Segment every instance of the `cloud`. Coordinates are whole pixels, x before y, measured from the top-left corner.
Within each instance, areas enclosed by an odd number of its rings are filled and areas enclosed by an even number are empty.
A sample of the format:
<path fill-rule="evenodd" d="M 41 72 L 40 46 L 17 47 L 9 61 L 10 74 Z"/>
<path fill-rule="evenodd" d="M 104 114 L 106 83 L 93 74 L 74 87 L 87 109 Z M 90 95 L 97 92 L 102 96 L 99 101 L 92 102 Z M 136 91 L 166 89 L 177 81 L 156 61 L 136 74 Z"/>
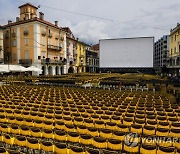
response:
<path fill-rule="evenodd" d="M 82 21 L 80 22 L 76 25 L 71 27 L 71 28 L 75 35 L 77 37 L 81 40 L 87 43 L 92 44 L 98 43 L 99 39 L 105 39 L 109 38 L 109 37 L 106 31 L 107 24 L 101 21 L 92 20 L 88 20 L 86 21 Z"/>
<path fill-rule="evenodd" d="M 11 21 L 15 20 L 16 16 L 20 15 L 19 14 L 18 10 L 19 12 L 19 10 L 17 6 L 21 3 L 18 3 L 18 1 L 6 0 L 1 0 L 0 3 L 0 16 L 1 14 L 0 21 L 0 25 L 2 25 L 7 24 L 8 20 L 13 20 Z"/>
<path fill-rule="evenodd" d="M 100 0 L 96 1 L 82 0 L 76 0 L 76 2 L 73 0 L 50 0 L 27 0 L 35 5 L 41 5 L 40 11 L 45 13 L 45 19 L 53 23 L 57 19 L 59 22 L 59 26 L 67 26 L 71 28 L 74 35 L 80 39 L 80 40 L 91 44 L 98 43 L 99 39 L 114 38 L 130 37 L 147 36 L 154 36 L 158 39 L 160 37 L 165 34 L 169 34 L 169 30 L 175 27 L 177 22 L 179 22 L 179 17 L 180 11 L 178 8 L 180 4 L 179 0 L 131 0 L 133 1 L 115 0 L 108 1 Z M 18 0 L 0 0 L 0 13 L 1 15 L 0 20 L 0 24 L 6 24 L 8 20 L 15 20 L 15 17 L 19 15 L 19 11 L 18 6 L 24 3 Z M 107 21 L 98 19 L 65 12 L 61 10 L 67 10 L 104 18 L 112 19 L 114 22 Z M 56 8 L 58 9 L 51 9 Z"/>

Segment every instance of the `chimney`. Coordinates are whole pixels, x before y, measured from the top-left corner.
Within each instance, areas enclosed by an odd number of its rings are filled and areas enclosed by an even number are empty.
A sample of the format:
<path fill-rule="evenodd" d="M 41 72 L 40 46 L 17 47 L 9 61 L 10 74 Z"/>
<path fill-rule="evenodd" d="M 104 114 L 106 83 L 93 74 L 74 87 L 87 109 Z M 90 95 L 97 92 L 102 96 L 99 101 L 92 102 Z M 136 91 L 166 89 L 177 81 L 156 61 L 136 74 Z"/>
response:
<path fill-rule="evenodd" d="M 8 20 L 8 24 L 11 24 L 13 22 L 10 20 Z"/>
<path fill-rule="evenodd" d="M 39 13 L 39 18 L 42 20 L 44 20 L 44 13 L 40 12 Z"/>
<path fill-rule="evenodd" d="M 16 22 L 19 22 L 19 17 L 16 17 Z"/>
<path fill-rule="evenodd" d="M 55 21 L 55 26 L 58 26 L 58 21 Z"/>

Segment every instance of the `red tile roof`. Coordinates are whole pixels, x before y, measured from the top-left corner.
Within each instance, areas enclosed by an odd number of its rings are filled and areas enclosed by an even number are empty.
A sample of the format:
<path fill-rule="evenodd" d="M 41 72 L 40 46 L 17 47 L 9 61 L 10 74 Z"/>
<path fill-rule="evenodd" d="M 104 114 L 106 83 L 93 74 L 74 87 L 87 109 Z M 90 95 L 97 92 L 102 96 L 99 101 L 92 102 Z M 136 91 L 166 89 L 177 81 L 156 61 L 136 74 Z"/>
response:
<path fill-rule="evenodd" d="M 46 24 L 55 28 L 61 29 L 63 29 L 45 20 L 41 20 L 40 18 L 35 18 L 35 21 L 38 21 L 42 23 Z"/>
<path fill-rule="evenodd" d="M 92 46 L 91 47 L 90 49 L 95 51 L 99 51 L 99 44 L 96 44 Z"/>
<path fill-rule="evenodd" d="M 20 8 L 26 6 L 30 6 L 36 8 L 37 9 L 39 8 L 29 3 L 25 3 L 27 4 L 24 4 L 18 7 Z"/>

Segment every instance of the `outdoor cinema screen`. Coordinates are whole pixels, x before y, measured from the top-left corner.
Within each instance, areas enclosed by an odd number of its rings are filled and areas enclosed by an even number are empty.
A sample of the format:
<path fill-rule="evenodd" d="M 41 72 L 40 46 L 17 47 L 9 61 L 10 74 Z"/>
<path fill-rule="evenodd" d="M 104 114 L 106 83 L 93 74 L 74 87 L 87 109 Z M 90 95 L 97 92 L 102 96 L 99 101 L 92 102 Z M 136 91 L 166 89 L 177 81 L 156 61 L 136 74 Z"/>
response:
<path fill-rule="evenodd" d="M 126 68 L 153 67 L 153 51 L 154 37 L 140 37 L 136 38 L 128 38 L 112 39 L 108 39 L 100 40 L 100 68 Z"/>

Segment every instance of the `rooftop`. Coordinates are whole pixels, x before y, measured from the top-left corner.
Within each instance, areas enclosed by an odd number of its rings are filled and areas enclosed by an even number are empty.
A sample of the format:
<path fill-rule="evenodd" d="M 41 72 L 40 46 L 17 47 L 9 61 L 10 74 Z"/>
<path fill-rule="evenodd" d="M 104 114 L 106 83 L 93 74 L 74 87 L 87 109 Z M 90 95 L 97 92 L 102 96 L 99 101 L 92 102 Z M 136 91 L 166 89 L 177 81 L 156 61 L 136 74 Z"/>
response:
<path fill-rule="evenodd" d="M 84 45 L 85 46 L 89 46 L 90 48 L 90 45 L 84 42 L 77 40 L 78 43 Z"/>
<path fill-rule="evenodd" d="M 171 35 L 176 32 L 180 29 L 180 24 L 178 23 L 177 22 L 177 26 L 174 28 L 170 30 L 170 35 Z"/>
<path fill-rule="evenodd" d="M 44 24 L 48 25 L 57 29 L 65 31 L 65 30 L 60 27 L 57 26 L 45 20 L 43 20 L 39 18 L 35 17 L 36 18 L 26 20 L 22 20 L 17 22 L 13 22 L 9 24 L 3 26 L 3 27 L 7 27 L 19 25 L 31 22 L 33 22 L 37 21 Z"/>
<path fill-rule="evenodd" d="M 37 9 L 39 8 L 29 3 L 25 3 L 27 4 L 24 4 L 18 7 L 20 8 L 26 6 L 30 6 L 36 8 Z"/>
<path fill-rule="evenodd" d="M 99 49 L 99 44 L 94 44 L 96 45 L 92 45 L 90 49 L 96 51 L 100 50 Z"/>

